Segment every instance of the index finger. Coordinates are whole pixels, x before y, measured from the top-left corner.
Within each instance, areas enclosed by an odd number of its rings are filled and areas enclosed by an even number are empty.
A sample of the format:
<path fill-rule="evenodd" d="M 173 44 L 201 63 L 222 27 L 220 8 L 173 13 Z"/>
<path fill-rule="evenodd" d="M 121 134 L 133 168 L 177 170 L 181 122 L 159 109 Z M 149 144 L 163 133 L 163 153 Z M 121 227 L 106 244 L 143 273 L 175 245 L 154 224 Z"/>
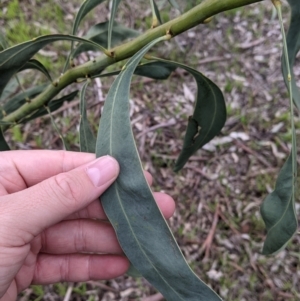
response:
<path fill-rule="evenodd" d="M 44 180 L 61 173 L 66 172 L 92 161 L 95 159 L 95 154 L 78 152 L 51 150 L 19 150 L 15 151 L 2 152 L 0 157 L 1 171 L 7 177 L 17 172 L 28 188 Z"/>

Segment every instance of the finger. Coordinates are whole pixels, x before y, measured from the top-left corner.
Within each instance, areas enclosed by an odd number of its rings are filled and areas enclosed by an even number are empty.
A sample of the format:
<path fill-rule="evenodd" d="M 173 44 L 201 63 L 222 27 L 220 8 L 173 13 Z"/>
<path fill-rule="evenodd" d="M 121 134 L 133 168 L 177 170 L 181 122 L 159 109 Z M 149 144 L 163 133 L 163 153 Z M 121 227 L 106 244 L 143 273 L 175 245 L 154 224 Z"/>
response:
<path fill-rule="evenodd" d="M 144 174 L 147 181 L 150 186 L 153 184 L 153 178 L 151 174 L 147 171 L 144 171 Z"/>
<path fill-rule="evenodd" d="M 112 255 L 85 255 L 81 254 L 61 255 L 53 255 L 41 254 L 38 258 L 35 272 L 32 284 L 47 284 L 64 281 L 71 282 L 84 282 L 90 280 L 102 280 L 115 278 L 124 274 L 129 269 L 129 260 L 122 256 Z"/>
<path fill-rule="evenodd" d="M 67 219 L 76 219 L 81 218 L 86 219 L 86 218 L 90 219 L 94 219 L 107 220 L 107 217 L 100 202 L 98 198 L 97 200 L 93 201 L 90 205 L 83 209 L 67 217 Z M 175 203 L 173 198 L 167 194 L 160 192 L 154 192 L 153 194 L 158 205 L 161 211 L 165 218 L 169 218 L 174 214 L 175 208 Z"/>
<path fill-rule="evenodd" d="M 9 183 L 9 181 L 5 181 L 9 186 L 7 190 L 11 193 L 21 190 L 15 183 L 19 179 L 23 181 L 25 187 L 21 189 L 32 186 L 48 178 L 61 173 L 66 172 L 85 164 L 91 162 L 95 159 L 95 154 L 64 151 L 36 150 L 31 150 L 29 151 L 19 151 L 3 152 L 0 159 L 1 169 L 0 176 L 6 179 L 15 179 L 14 183 Z"/>
<path fill-rule="evenodd" d="M 20 192 L 6 196 L 0 201 L 1 223 L 1 227 L 6 227 L 8 232 L 11 233 L 11 237 L 18 238 L 25 243 L 29 241 L 44 229 L 62 220 L 71 214 L 87 206 L 94 200 L 99 197 L 116 178 L 119 171 L 119 166 L 116 160 L 108 156 L 104 156 L 87 165 L 81 166 L 68 172 L 59 174 Z"/>
<path fill-rule="evenodd" d="M 64 221 L 45 230 L 42 234 L 42 245 L 41 252 L 55 254 L 65 254 L 89 252 L 92 253 L 115 254 L 122 254 L 123 252 L 119 244 L 112 226 L 107 222 L 103 222 L 87 219 L 82 219 L 80 220 L 72 220 Z"/>

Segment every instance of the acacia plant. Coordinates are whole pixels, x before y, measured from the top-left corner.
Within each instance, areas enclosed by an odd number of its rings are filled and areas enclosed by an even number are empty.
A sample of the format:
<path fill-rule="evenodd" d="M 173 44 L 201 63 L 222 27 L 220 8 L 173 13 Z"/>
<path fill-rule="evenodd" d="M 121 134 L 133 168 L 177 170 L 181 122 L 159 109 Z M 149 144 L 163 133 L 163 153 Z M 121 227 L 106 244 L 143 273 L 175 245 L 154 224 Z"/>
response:
<path fill-rule="evenodd" d="M 159 10 L 154 0 L 150 0 L 153 17 L 152 28 L 141 34 L 114 21 L 116 12 L 121 0 L 111 0 L 111 16 L 110 21 L 93 25 L 84 37 L 76 36 L 80 23 L 84 17 L 105 0 L 85 0 L 75 17 L 71 34 L 56 34 L 40 36 L 26 42 L 7 48 L 4 36 L 1 36 L 0 69 L 1 129 L 0 145 L 2 152 L 10 149 L 2 133 L 13 126 L 53 112 L 63 105 L 64 101 L 71 101 L 76 97 L 78 90 L 59 97 L 57 96 L 66 88 L 75 83 L 83 83 L 80 95 L 80 142 L 81 152 L 95 152 L 97 156 L 110 155 L 118 160 L 121 171 L 117 180 L 101 198 L 102 205 L 115 230 L 121 246 L 132 264 L 129 273 L 137 272 L 144 277 L 170 301 L 188 300 L 199 301 L 212 301 L 221 300 L 219 296 L 197 277 L 187 264 L 167 224 L 159 210 L 144 176 L 131 127 L 129 113 L 129 94 L 131 78 L 134 74 L 155 79 L 165 79 L 177 68 L 182 68 L 194 77 L 198 88 L 193 115 L 188 118 L 186 132 L 181 152 L 174 167 L 175 172 L 180 170 L 194 153 L 205 144 L 219 134 L 226 120 L 226 108 L 223 94 L 217 85 L 198 71 L 180 63 L 156 57 L 148 54 L 149 50 L 158 43 L 166 43 L 175 36 L 209 20 L 213 16 L 224 11 L 255 3 L 262 0 L 205 0 L 167 23 L 162 23 Z M 291 70 L 300 47 L 300 6 L 298 0 L 288 0 L 291 10 L 291 21 L 286 40 L 282 22 L 280 0 L 272 0 L 278 12 L 283 38 L 282 72 L 288 89 L 290 101 L 292 140 L 291 152 L 280 172 L 273 192 L 266 197 L 261 206 L 261 214 L 266 226 L 267 233 L 263 249 L 263 254 L 273 254 L 283 249 L 297 230 L 297 218 L 295 212 L 296 170 L 296 144 L 294 122 L 294 106 L 300 110 L 300 94 Z M 107 77 L 117 75 L 106 98 L 97 136 L 95 139 L 89 125 L 86 112 L 85 95 L 86 88 L 96 77 Z M 59 40 L 67 40 L 72 42 L 64 70 L 59 78 L 52 79 L 46 67 L 34 57 L 44 46 Z M 11 82 L 18 80 L 18 73 L 26 69 L 36 69 L 48 78 L 50 84 L 32 87 L 12 97 Z M 96 58 L 81 65 L 75 66 L 74 60 L 79 54 L 91 50 L 101 52 Z M 113 65 L 120 66 L 119 61 L 123 64 L 121 70 L 110 72 L 105 71 L 107 67 Z M 176 0 L 169 0 L 170 4 L 177 8 Z"/>

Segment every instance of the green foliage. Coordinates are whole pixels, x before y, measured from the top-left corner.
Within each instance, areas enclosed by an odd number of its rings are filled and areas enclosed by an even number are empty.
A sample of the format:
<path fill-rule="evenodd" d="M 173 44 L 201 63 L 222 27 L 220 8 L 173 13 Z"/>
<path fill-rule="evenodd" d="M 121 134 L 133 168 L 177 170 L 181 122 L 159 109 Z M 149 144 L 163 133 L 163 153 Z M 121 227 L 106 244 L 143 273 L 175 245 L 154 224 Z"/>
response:
<path fill-rule="evenodd" d="M 122 71 L 114 82 L 107 96 L 102 117 L 100 122 L 96 147 L 96 156 L 110 155 L 116 158 L 120 164 L 120 176 L 101 197 L 102 205 L 116 232 L 119 241 L 125 253 L 135 268 L 154 286 L 164 295 L 167 300 L 177 301 L 182 300 L 197 300 L 201 301 L 212 300 L 220 300 L 220 298 L 193 273 L 184 258 L 168 226 L 157 205 L 145 178 L 135 143 L 131 127 L 129 112 L 129 93 L 131 78 L 138 63 L 153 45 L 165 39 L 165 36 L 152 42 L 137 53 L 127 62 Z"/>
<path fill-rule="evenodd" d="M 293 192 L 293 186 L 294 184 L 292 155 L 290 155 L 281 170 L 276 183 L 275 190 L 270 194 L 267 197 L 264 201 L 261 207 L 261 213 L 267 228 L 268 234 L 263 247 L 263 254 L 271 254 L 276 253 L 286 246 L 288 242 L 293 236 L 297 230 L 297 219 L 295 209 L 295 196 Z"/>
<path fill-rule="evenodd" d="M 131 128 L 129 112 L 129 96 L 130 84 L 133 74 L 159 80 L 167 79 L 176 68 L 184 69 L 194 77 L 198 88 L 193 115 L 189 117 L 183 146 L 174 169 L 179 171 L 194 153 L 220 133 L 226 118 L 226 108 L 224 98 L 218 86 L 197 70 L 181 63 L 146 55 L 156 43 L 165 41 L 203 22 L 208 18 L 220 12 L 258 2 L 259 0 L 190 1 L 187 6 L 187 12 L 169 21 L 169 15 L 153 0 L 149 2 L 152 12 L 152 27 L 143 34 L 114 21 L 121 0 L 111 0 L 111 20 L 93 25 L 83 38 L 75 36 L 84 17 L 100 4 L 109 2 L 102 0 L 84 0 L 75 17 L 71 35 L 53 34 L 39 27 L 33 32 L 34 36 L 41 35 L 32 39 L 32 32 L 20 9 L 18 0 L 8 2 L 7 20 L 16 18 L 20 21 L 15 24 L 7 23 L 12 30 L 0 34 L 0 125 L 0 150 L 9 150 L 3 134 L 8 128 L 12 127 L 12 140 L 22 142 L 22 134 L 18 123 L 25 123 L 45 115 L 50 115 L 54 127 L 65 144 L 57 124 L 51 114 L 66 102 L 74 101 L 78 93 L 77 89 L 67 91 L 57 98 L 60 92 L 71 84 L 85 81 L 80 94 L 80 151 L 93 152 L 98 156 L 110 154 L 118 160 L 121 167 L 121 173 L 116 181 L 106 192 L 101 199 L 103 207 L 116 232 L 122 248 L 138 272 L 163 293 L 167 300 L 212 301 L 221 299 L 196 276 L 186 262 L 168 226 L 160 212 L 145 178 Z M 261 213 L 267 229 L 267 235 L 263 250 L 263 254 L 273 254 L 285 247 L 297 230 L 297 218 L 295 212 L 295 200 L 297 169 L 296 146 L 293 103 L 300 109 L 300 93 L 293 73 L 290 69 L 293 65 L 300 48 L 300 10 L 298 0 L 288 0 L 292 13 L 282 64 L 283 75 L 288 88 L 291 104 L 291 132 L 292 146 L 291 153 L 280 172 L 273 192 L 267 196 L 261 208 Z M 117 75 L 107 96 L 96 140 L 88 120 L 85 96 L 88 84 L 98 77 L 105 77 Z M 42 59 L 36 57 L 39 51 L 51 43 L 60 40 L 72 41 L 64 71 L 59 78 L 52 80 L 49 65 L 44 64 Z M 18 73 L 27 69 L 42 72 L 50 83 L 23 88 Z M 69 58 L 73 58 L 82 53 L 97 49 L 101 50 L 101 55 L 90 61 L 76 67 L 69 68 Z M 224 90 L 229 91 L 238 86 L 238 82 L 227 82 Z M 175 8 L 179 14 L 179 7 L 177 1 L 169 0 L 167 6 Z M 66 133 L 67 140 L 74 139 L 74 133 Z M 241 122 L 248 127 L 249 122 L 241 117 Z M 281 3 L 277 0 L 273 0 L 276 7 Z M 56 6 L 57 14 L 62 11 Z M 41 16 L 47 12 L 41 9 Z M 11 43 L 18 44 L 8 48 Z M 119 71 L 121 63 L 125 66 Z M 74 50 L 75 42 L 79 43 Z"/>

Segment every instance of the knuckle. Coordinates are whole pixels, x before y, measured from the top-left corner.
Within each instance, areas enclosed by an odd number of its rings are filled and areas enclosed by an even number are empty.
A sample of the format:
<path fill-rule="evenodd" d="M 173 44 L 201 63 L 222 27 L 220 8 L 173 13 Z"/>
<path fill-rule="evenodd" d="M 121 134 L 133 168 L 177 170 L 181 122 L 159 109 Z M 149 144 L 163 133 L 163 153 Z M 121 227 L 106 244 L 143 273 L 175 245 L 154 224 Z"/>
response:
<path fill-rule="evenodd" d="M 81 197 L 81 186 L 79 181 L 78 181 L 73 177 L 67 174 L 59 174 L 52 178 L 53 179 L 52 183 L 50 182 L 51 189 L 58 198 L 67 206 L 72 206 L 79 201 L 80 201 Z"/>

